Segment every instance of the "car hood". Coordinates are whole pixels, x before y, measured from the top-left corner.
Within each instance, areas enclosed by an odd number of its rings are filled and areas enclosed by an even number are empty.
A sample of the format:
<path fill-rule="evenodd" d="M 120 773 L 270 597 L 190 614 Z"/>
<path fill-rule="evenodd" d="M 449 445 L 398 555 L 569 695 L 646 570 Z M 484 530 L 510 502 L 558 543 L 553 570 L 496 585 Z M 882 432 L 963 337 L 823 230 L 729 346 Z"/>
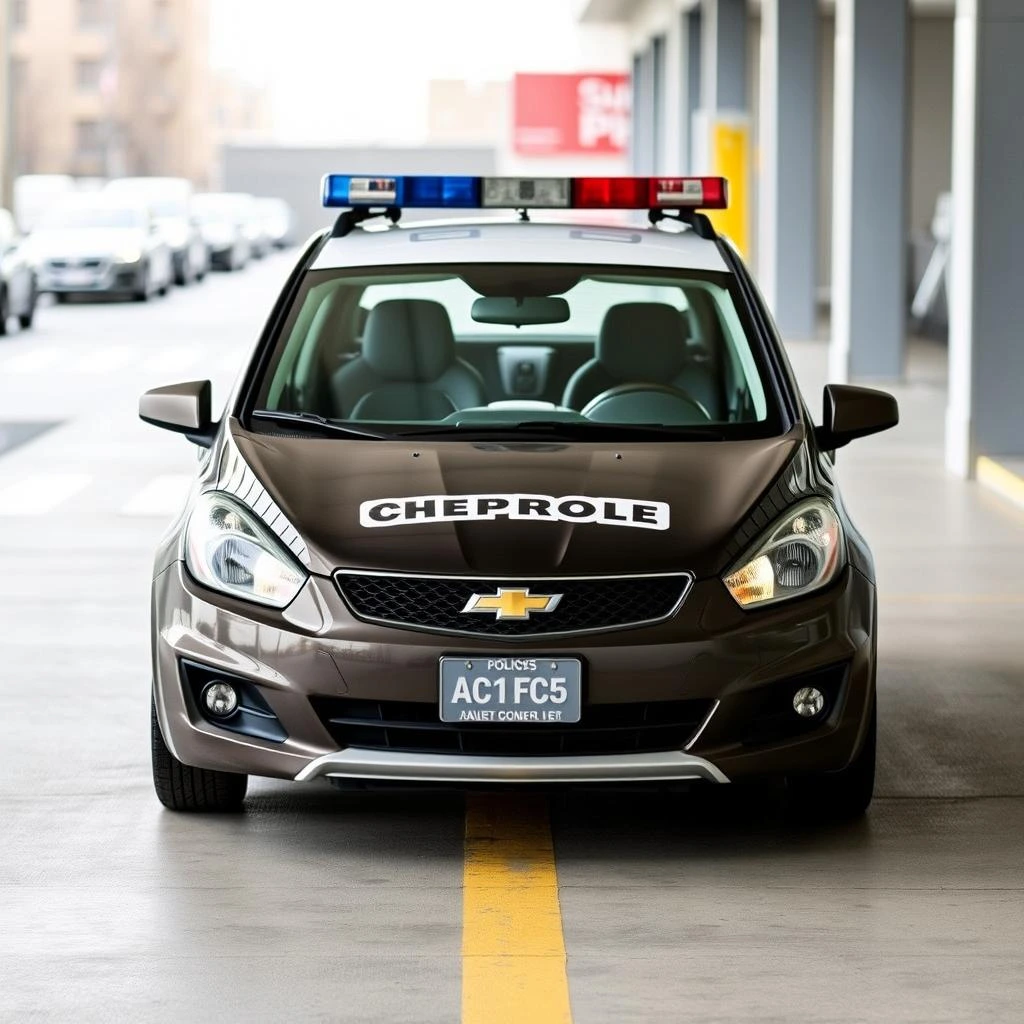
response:
<path fill-rule="evenodd" d="M 689 570 L 700 576 L 720 572 L 726 549 L 738 525 L 806 440 L 800 425 L 782 437 L 748 441 L 628 444 L 367 441 L 258 434 L 233 429 L 225 453 L 234 446 L 305 542 L 313 572 L 327 573 L 341 567 L 413 572 L 520 576 L 651 572 Z M 510 518 L 518 498 L 553 497 L 543 520 Z M 490 519 L 468 520 L 463 514 L 479 512 L 479 495 L 509 502 Z M 453 507 L 454 521 L 441 521 L 443 496 L 471 496 Z M 228 488 L 240 472 L 222 457 L 219 486 Z M 434 518 L 405 503 L 418 497 Z M 562 507 L 567 515 L 557 519 L 560 498 L 582 502 Z M 571 516 L 582 514 L 604 521 L 574 521 Z"/>
<path fill-rule="evenodd" d="M 25 242 L 32 256 L 38 259 L 107 255 L 129 246 L 143 247 L 144 233 L 134 228 L 99 229 L 82 228 L 66 230 L 43 230 L 33 233 Z"/>

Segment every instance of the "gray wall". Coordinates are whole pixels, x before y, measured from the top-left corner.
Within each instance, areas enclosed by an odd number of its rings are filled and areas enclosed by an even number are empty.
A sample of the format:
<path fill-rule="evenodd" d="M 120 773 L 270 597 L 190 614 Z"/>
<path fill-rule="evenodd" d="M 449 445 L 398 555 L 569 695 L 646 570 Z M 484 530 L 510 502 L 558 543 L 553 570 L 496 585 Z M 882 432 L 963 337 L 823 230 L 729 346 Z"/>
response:
<path fill-rule="evenodd" d="M 373 147 L 303 148 L 233 145 L 222 149 L 222 181 L 224 190 L 248 192 L 261 196 L 280 197 L 290 204 L 296 216 L 296 237 L 300 241 L 332 222 L 334 216 L 320 205 L 320 180 L 325 173 L 413 174 L 417 173 L 496 174 L 496 152 L 491 147 L 451 147 L 393 148 Z"/>
<path fill-rule="evenodd" d="M 952 135 L 953 16 L 917 14 L 911 17 L 909 34 L 908 201 L 909 221 L 907 229 L 909 235 L 929 229 L 938 195 L 950 188 Z M 821 174 L 819 196 L 819 289 L 829 289 L 831 278 L 832 152 L 833 112 L 834 18 L 825 15 L 820 26 L 820 158 Z"/>
<path fill-rule="evenodd" d="M 951 182 L 953 22 L 951 17 L 919 17 L 912 18 L 910 38 L 910 172 L 909 207 L 911 232 L 930 227 L 937 195 L 949 191 Z"/>

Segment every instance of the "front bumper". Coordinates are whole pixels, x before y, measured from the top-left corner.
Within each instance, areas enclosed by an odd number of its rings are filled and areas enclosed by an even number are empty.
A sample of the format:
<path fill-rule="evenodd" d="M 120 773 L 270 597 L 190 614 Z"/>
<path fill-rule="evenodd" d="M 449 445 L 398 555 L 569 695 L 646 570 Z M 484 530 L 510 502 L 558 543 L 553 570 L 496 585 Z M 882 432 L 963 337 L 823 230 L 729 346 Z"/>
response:
<path fill-rule="evenodd" d="M 126 264 L 113 261 L 106 261 L 96 267 L 88 268 L 77 271 L 58 271 L 44 267 L 37 272 L 38 290 L 42 292 L 70 294 L 105 293 L 132 291 L 138 287 L 141 279 L 140 264 Z"/>
<path fill-rule="evenodd" d="M 216 595 L 193 582 L 177 561 L 154 580 L 153 620 L 155 697 L 159 723 L 169 747 L 180 760 L 193 766 L 303 781 L 318 777 L 446 783 L 606 783 L 693 780 L 724 782 L 760 776 L 837 770 L 846 766 L 862 745 L 874 691 L 875 651 L 875 593 L 873 583 L 849 567 L 831 588 L 816 596 L 752 613 L 738 610 L 718 580 L 697 581 L 677 617 L 658 625 L 595 636 L 542 639 L 529 646 L 535 654 L 580 656 L 585 668 L 584 704 L 606 706 L 634 702 L 705 701 L 710 711 L 688 739 L 667 750 L 547 756 L 475 752 L 437 753 L 340 745 L 318 707 L 333 700 L 416 703 L 428 716 L 437 702 L 437 663 L 441 654 L 525 654 L 523 643 L 430 634 L 367 623 L 352 617 L 330 579 L 314 577 L 283 614 Z M 285 738 L 277 742 L 229 731 L 205 720 L 183 671 L 182 661 L 245 680 L 277 718 Z M 790 698 L 800 679 L 825 668 L 838 679 L 834 706 L 815 728 L 777 732 L 759 728 L 769 702 Z"/>
<path fill-rule="evenodd" d="M 295 776 L 297 782 L 320 777 L 393 781 L 412 781 L 442 783 L 496 783 L 511 784 L 612 783 L 633 781 L 658 782 L 697 780 L 726 783 L 729 779 L 709 761 L 681 751 L 671 751 L 636 754 L 538 757 L 459 755 L 396 752 L 351 748 L 322 756 L 312 761 Z"/>

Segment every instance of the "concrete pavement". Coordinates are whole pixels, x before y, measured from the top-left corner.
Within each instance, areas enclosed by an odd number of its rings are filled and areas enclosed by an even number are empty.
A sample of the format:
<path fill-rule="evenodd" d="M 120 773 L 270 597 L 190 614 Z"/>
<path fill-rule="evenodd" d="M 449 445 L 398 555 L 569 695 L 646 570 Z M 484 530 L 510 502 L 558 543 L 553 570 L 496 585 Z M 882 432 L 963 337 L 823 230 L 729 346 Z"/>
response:
<path fill-rule="evenodd" d="M 286 255 L 148 305 L 96 304 L 41 309 L 38 330 L 0 340 L 0 421 L 57 424 L 0 455 L 0 1015 L 1 1020 L 458 1021 L 463 964 L 464 802 L 460 795 L 339 794 L 326 786 L 255 781 L 244 816 L 185 818 L 162 810 L 152 793 L 148 765 L 148 574 L 151 551 L 196 460 L 190 444 L 136 420 L 136 395 L 147 386 L 212 375 L 221 401 L 289 266 Z M 551 798 L 550 813 L 573 1020 L 578 1024 L 630 1021 L 1019 1021 L 1024 989 L 1024 658 L 1024 511 L 948 476 L 940 466 L 944 365 L 938 347 L 915 348 L 910 384 L 898 390 L 905 422 L 894 432 L 853 445 L 838 456 L 851 511 L 874 545 L 880 579 L 880 774 L 876 801 L 866 821 L 848 827 L 798 829 L 786 824 L 770 800 L 727 789 L 667 798 L 584 794 Z M 818 403 L 825 349 L 809 342 L 791 349 L 813 409 Z"/>

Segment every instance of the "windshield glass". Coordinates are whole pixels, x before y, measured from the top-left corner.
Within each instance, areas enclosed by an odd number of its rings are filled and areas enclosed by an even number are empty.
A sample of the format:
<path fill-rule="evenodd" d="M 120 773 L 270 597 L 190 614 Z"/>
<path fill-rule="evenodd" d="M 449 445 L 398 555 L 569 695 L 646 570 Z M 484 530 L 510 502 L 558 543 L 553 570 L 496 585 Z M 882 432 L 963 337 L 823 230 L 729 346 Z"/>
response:
<path fill-rule="evenodd" d="M 141 225 L 141 215 L 136 209 L 104 206 L 72 206 L 53 209 L 40 220 L 39 227 L 43 229 L 86 229 L 90 228 L 117 229 L 137 228 Z"/>
<path fill-rule="evenodd" d="M 766 436 L 778 430 L 779 416 L 764 377 L 762 353 L 744 313 L 733 276 L 727 273 L 547 264 L 476 264 L 465 266 L 405 266 L 310 272 L 256 387 L 255 417 L 328 428 L 348 428 L 363 435 L 438 437 L 541 432 L 581 439 L 629 435 L 640 427 L 657 436 L 709 439 Z"/>

